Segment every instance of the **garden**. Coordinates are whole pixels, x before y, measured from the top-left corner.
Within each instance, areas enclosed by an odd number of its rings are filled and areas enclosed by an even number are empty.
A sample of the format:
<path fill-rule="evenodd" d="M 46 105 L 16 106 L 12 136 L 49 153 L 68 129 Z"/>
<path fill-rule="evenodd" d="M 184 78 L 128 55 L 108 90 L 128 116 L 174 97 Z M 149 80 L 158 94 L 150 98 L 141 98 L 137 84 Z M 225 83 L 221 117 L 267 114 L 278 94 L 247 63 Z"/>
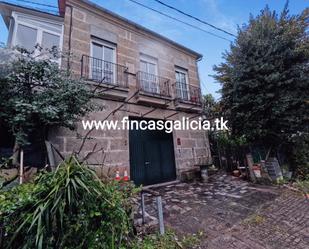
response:
<path fill-rule="evenodd" d="M 5 101 L 0 101 L 0 127 L 4 127 L 11 136 L 12 156 L 1 159 L 0 194 L 0 248 L 114 248 L 143 249 L 162 248 L 166 249 L 183 248 L 193 248 L 199 244 L 198 236 L 179 235 L 170 228 L 163 236 L 154 231 L 137 232 L 133 216 L 141 189 L 129 182 L 117 181 L 108 177 L 99 179 L 95 172 L 86 161 L 87 155 L 82 156 L 78 152 L 66 157 L 53 169 L 48 165 L 30 174 L 29 178 L 23 179 L 30 169 L 23 166 L 23 152 L 35 143 L 41 148 L 46 140 L 49 130 L 53 127 L 63 127 L 73 130 L 79 118 L 103 107 L 94 102 L 98 89 L 87 85 L 83 80 L 74 78 L 69 70 L 64 70 L 51 59 L 60 56 L 67 56 L 52 50 L 47 52 L 53 56 L 36 55 L 20 48 L 13 49 L 1 48 L 0 55 L 3 59 L 0 63 L 0 99 Z M 222 99 L 215 101 L 209 96 L 205 96 L 205 114 L 210 119 L 222 116 L 229 121 L 229 131 L 209 133 L 212 150 L 213 162 L 220 168 L 237 177 L 241 177 L 259 184 L 283 185 L 302 192 L 308 197 L 309 189 L 308 83 L 309 44 L 308 31 L 308 9 L 297 15 L 289 16 L 287 4 L 280 16 L 266 7 L 257 17 L 251 17 L 248 24 L 238 30 L 237 38 L 223 57 L 224 62 L 214 67 L 216 73 L 215 78 L 222 86 Z M 210 195 L 216 195 L 230 196 L 238 198 L 234 193 L 221 192 L 216 189 Z M 94 153 L 105 148 L 95 148 L 89 153 Z M 255 219 L 259 224 L 265 219 Z"/>

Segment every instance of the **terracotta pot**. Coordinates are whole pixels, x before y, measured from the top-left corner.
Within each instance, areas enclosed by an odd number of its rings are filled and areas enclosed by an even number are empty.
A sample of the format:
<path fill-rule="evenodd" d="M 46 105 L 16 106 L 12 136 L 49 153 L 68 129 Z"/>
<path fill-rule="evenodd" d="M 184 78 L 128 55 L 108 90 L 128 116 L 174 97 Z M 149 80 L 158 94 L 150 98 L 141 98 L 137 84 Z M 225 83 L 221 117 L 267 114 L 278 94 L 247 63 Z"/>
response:
<path fill-rule="evenodd" d="M 252 168 L 253 171 L 255 176 L 258 178 L 261 178 L 261 167 L 258 165 L 254 165 Z"/>
<path fill-rule="evenodd" d="M 233 172 L 233 176 L 238 177 L 240 177 L 241 173 L 239 170 L 234 170 Z"/>

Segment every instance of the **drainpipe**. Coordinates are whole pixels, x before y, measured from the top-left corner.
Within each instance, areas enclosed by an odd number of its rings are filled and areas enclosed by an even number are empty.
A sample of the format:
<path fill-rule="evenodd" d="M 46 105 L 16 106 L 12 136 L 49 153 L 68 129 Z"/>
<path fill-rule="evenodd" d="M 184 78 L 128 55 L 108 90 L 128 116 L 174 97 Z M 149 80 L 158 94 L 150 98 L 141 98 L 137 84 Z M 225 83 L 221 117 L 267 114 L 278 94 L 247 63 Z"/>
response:
<path fill-rule="evenodd" d="M 68 53 L 67 68 L 67 72 L 71 71 L 70 70 L 70 68 L 71 60 L 70 62 L 71 54 L 71 45 L 72 37 L 73 21 L 73 6 L 71 5 L 67 5 L 65 6 L 70 8 L 70 21 L 69 32 L 68 49 Z"/>
<path fill-rule="evenodd" d="M 202 100 L 202 89 L 200 75 L 199 73 L 198 62 L 202 60 L 202 57 L 198 57 L 200 58 L 197 58 L 195 64 L 196 62 L 197 75 L 200 85 L 200 92 L 201 102 Z M 203 105 L 203 102 L 202 103 Z"/>
<path fill-rule="evenodd" d="M 10 18 L 9 29 L 8 28 L 9 33 L 8 31 L 9 35 L 7 41 L 7 47 L 11 48 L 12 46 L 13 33 L 14 33 L 15 20 L 13 16 L 8 17 Z"/>

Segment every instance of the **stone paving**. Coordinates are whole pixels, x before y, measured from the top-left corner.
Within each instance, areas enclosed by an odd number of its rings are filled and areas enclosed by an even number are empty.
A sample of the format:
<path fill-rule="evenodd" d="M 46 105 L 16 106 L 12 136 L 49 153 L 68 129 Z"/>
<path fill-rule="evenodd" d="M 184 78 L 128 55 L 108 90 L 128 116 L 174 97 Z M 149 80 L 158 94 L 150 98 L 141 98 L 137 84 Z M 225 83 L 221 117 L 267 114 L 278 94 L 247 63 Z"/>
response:
<path fill-rule="evenodd" d="M 164 210 L 164 221 L 166 225 L 171 227 L 180 233 L 202 234 L 200 248 L 219 249 L 241 248 L 242 249 L 299 249 L 309 249 L 309 201 L 302 196 L 289 190 L 282 188 L 268 186 L 254 185 L 230 176 L 224 175 L 216 175 L 211 178 L 208 183 L 195 182 L 193 183 L 180 183 L 154 189 L 162 194 L 162 199 Z M 145 198 L 146 204 L 147 220 L 147 224 L 156 225 L 157 221 L 156 216 L 156 207 L 154 199 L 149 196 Z M 140 221 L 140 216 L 136 218 Z"/>

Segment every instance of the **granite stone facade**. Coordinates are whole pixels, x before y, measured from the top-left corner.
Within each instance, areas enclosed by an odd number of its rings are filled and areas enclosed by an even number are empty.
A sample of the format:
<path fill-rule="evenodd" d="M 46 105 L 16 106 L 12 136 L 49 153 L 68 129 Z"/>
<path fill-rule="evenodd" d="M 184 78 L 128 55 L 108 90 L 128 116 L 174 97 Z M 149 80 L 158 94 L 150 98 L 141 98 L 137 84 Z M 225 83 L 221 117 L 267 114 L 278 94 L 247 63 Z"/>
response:
<path fill-rule="evenodd" d="M 91 56 L 91 43 L 95 38 L 115 45 L 116 63 L 127 67 L 128 88 L 123 91 L 119 89 L 106 90 L 99 99 L 94 100 L 103 107 L 102 111 L 91 113 L 86 119 L 104 120 L 111 112 L 115 111 L 108 119 L 121 120 L 124 116 L 158 119 L 176 120 L 186 116 L 197 120 L 202 106 L 195 106 L 186 102 L 181 109 L 177 109 L 177 103 L 175 99 L 175 67 L 186 69 L 189 84 L 198 87 L 200 86 L 197 63 L 201 56 L 197 53 L 130 22 L 86 1 L 69 0 L 62 4 L 64 16 L 64 29 L 63 50 L 70 52 L 73 56 L 69 64 L 76 77 L 81 77 L 81 59 L 83 55 Z M 113 175 L 116 169 L 122 173 L 126 168 L 130 173 L 129 132 L 125 130 L 94 130 L 89 135 L 80 154 L 85 156 L 90 152 L 101 148 L 102 150 L 89 156 L 87 160 L 95 168 L 99 175 L 107 174 Z M 205 131 L 173 131 L 174 149 L 177 178 L 181 178 L 182 173 L 197 168 L 195 165 L 210 158 L 208 135 Z M 147 96 L 143 103 L 138 102 L 140 94 L 138 90 L 136 73 L 141 70 L 140 65 L 140 58 L 143 55 L 149 56 L 157 61 L 157 75 L 169 79 L 170 98 L 164 99 L 161 106 L 152 100 L 156 98 L 161 101 L 160 97 Z M 77 122 L 77 131 L 72 131 L 62 128 L 54 128 L 49 135 L 49 139 L 62 154 L 68 155 L 79 150 L 82 142 L 82 137 L 88 132 L 83 130 L 81 122 Z M 66 67 L 69 63 L 64 59 L 61 66 Z M 114 91 L 115 98 L 110 98 L 109 91 Z"/>

